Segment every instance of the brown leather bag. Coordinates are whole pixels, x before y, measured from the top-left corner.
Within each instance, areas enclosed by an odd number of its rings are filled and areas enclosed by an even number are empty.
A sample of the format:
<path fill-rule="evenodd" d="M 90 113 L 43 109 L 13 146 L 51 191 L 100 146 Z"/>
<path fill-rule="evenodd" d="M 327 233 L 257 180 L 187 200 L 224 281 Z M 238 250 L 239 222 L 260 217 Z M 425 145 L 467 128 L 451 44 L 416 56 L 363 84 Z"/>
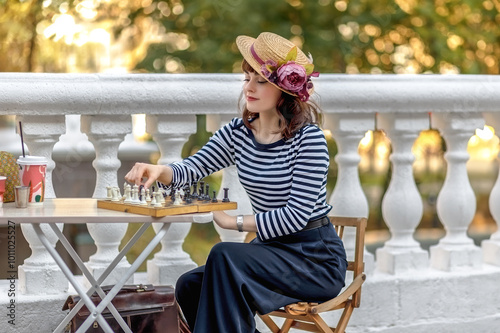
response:
<path fill-rule="evenodd" d="M 133 333 L 179 333 L 179 321 L 178 308 L 174 294 L 174 288 L 170 286 L 136 285 L 126 285 L 119 292 L 112 301 L 112 303 L 130 328 Z M 88 308 L 84 305 L 68 325 L 65 332 L 76 332 L 90 314 Z M 110 312 L 107 307 L 102 314 L 114 332 L 124 332 L 121 328 Z M 62 310 L 71 310 L 80 300 L 80 296 L 69 296 L 64 305 Z M 86 332 L 104 332 L 96 320 Z M 95 292 L 91 297 L 92 301 L 97 305 L 101 299 Z M 109 292 L 113 286 L 103 286 L 102 288 L 105 293 Z"/>

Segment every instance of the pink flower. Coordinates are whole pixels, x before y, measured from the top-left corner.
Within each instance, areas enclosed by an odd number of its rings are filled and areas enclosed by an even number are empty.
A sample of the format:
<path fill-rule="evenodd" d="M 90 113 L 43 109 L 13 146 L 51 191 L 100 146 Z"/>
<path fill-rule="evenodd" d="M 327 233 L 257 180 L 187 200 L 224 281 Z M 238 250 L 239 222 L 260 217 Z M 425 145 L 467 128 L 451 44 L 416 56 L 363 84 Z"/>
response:
<path fill-rule="evenodd" d="M 263 75 L 267 78 L 269 78 L 274 71 L 275 71 L 277 66 L 278 66 L 277 62 L 273 60 L 267 60 L 261 67 L 261 71 Z"/>
<path fill-rule="evenodd" d="M 292 61 L 289 61 L 285 64 L 284 64 L 277 69 L 277 83 L 280 87 L 293 93 L 296 93 L 303 90 L 308 78 L 304 67 Z"/>

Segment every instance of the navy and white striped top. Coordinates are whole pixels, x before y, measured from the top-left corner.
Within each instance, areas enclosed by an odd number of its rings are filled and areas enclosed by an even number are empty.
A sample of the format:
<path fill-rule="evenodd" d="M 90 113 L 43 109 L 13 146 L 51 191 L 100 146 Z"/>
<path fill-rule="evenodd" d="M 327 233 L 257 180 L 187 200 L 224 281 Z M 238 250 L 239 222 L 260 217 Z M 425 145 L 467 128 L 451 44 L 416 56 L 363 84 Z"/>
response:
<path fill-rule="evenodd" d="M 240 181 L 249 196 L 256 219 L 258 235 L 262 240 L 266 240 L 300 231 L 308 221 L 324 217 L 332 207 L 326 203 L 326 186 L 329 163 L 329 156 L 325 138 L 322 131 L 316 125 L 306 125 L 288 140 L 282 140 L 269 144 L 261 144 L 256 141 L 252 131 L 245 126 L 241 118 L 234 118 L 231 122 L 216 132 L 205 146 L 194 155 L 177 163 L 170 164 L 173 170 L 173 185 L 178 186 L 190 184 L 230 165 L 236 165 Z"/>

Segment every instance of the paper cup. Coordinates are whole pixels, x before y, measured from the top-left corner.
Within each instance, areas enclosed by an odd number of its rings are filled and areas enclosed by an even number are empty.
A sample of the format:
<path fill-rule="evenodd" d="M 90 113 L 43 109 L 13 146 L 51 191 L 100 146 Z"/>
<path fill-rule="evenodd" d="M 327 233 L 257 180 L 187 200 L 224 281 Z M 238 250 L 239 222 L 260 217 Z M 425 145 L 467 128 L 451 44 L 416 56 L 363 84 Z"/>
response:
<path fill-rule="evenodd" d="M 7 177 L 3 176 L 0 176 L 0 206 L 1 208 L 3 204 L 4 196 L 3 198 L 5 192 L 6 182 Z"/>
<path fill-rule="evenodd" d="M 45 157 L 37 156 L 26 156 L 24 157 L 20 156 L 16 163 L 20 166 L 19 175 L 21 186 L 27 186 L 30 188 L 29 195 L 28 206 L 42 205 L 44 200 L 45 184 L 45 180 L 47 164 L 47 161 Z"/>

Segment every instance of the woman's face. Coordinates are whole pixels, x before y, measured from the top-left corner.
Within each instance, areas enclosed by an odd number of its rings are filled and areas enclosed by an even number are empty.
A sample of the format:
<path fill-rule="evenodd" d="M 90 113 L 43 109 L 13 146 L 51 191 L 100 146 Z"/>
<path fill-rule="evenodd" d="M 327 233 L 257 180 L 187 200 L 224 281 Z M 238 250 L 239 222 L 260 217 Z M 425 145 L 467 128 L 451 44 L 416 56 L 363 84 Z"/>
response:
<path fill-rule="evenodd" d="M 245 72 L 245 82 L 243 87 L 243 91 L 245 96 L 247 108 L 250 112 L 257 113 L 272 112 L 276 112 L 276 107 L 280 98 L 282 93 L 281 91 L 258 74 L 254 72 Z"/>

